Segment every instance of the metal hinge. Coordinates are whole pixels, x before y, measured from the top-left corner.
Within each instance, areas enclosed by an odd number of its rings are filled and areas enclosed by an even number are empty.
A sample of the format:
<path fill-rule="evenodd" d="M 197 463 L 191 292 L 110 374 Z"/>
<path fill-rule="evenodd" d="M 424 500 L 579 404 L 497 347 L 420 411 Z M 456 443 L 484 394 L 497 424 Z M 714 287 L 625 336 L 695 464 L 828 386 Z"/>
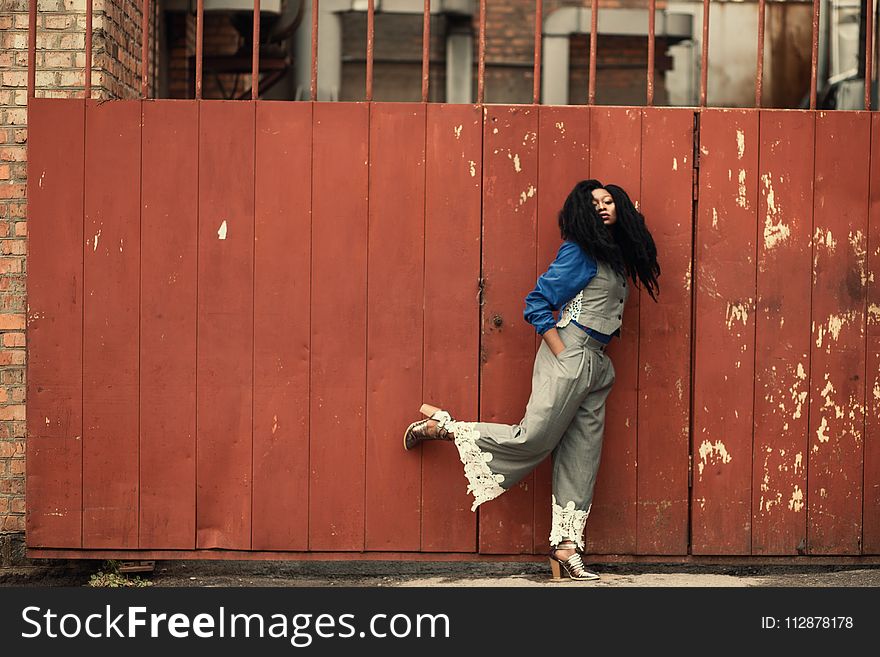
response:
<path fill-rule="evenodd" d="M 478 289 L 477 296 L 479 307 L 482 307 L 484 304 L 484 293 L 485 285 L 484 278 L 480 277 L 478 280 Z"/>
<path fill-rule="evenodd" d="M 693 467 L 693 458 L 690 453 L 688 456 L 688 489 L 692 488 L 692 484 L 693 482 L 692 477 Z"/>

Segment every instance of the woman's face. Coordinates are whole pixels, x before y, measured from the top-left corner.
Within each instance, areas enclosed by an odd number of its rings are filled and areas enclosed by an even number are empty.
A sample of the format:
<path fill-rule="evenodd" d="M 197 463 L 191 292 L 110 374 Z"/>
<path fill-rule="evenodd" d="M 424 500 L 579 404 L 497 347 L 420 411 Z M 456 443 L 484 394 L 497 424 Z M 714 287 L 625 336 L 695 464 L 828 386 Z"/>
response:
<path fill-rule="evenodd" d="M 617 222 L 616 208 L 611 194 L 604 189 L 600 188 L 592 191 L 594 206 L 597 212 L 605 225 L 610 226 Z"/>

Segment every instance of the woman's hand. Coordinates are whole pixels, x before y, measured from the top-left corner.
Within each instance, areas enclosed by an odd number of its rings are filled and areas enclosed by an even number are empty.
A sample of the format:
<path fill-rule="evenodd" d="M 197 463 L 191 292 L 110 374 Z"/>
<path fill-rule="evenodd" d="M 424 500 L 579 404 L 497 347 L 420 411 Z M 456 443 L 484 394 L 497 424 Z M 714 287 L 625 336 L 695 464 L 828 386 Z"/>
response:
<path fill-rule="evenodd" d="M 556 328 L 555 327 L 550 329 L 543 334 L 543 338 L 547 345 L 555 356 L 557 356 L 565 349 L 565 345 L 560 336 Z"/>

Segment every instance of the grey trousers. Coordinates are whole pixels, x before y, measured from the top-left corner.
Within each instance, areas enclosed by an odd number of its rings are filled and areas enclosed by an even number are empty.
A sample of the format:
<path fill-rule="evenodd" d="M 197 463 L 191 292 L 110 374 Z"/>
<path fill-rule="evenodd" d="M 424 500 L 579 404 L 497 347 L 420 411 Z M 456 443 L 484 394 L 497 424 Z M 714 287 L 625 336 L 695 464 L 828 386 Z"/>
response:
<path fill-rule="evenodd" d="M 606 400 L 615 378 L 613 365 L 600 344 L 575 325 L 570 324 L 558 330 L 566 348 L 556 357 L 543 340 L 537 354 L 533 370 L 531 395 L 522 421 L 515 425 L 475 422 L 446 422 L 445 427 L 453 431 L 469 484 L 469 490 L 474 496 L 473 511 L 483 502 L 493 499 L 515 485 L 552 453 L 552 524 L 550 543 L 554 547 L 564 538 L 575 541 L 583 548 L 583 531 L 591 506 L 602 446 Z"/>

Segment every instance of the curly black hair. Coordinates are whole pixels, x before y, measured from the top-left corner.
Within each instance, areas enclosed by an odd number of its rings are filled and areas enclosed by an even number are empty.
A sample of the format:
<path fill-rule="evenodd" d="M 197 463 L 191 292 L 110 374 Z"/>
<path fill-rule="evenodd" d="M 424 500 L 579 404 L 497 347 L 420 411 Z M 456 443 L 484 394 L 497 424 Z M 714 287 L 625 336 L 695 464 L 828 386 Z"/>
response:
<path fill-rule="evenodd" d="M 558 219 L 562 239 L 575 242 L 592 258 L 606 263 L 619 273 L 629 276 L 637 286 L 641 281 L 651 298 L 656 301 L 659 290 L 658 278 L 660 274 L 656 245 L 643 217 L 624 190 L 615 184 L 604 185 L 598 180 L 591 179 L 578 182 L 565 200 Z M 617 220 L 610 228 L 604 224 L 595 208 L 592 192 L 597 189 L 604 189 L 611 195 L 616 207 Z"/>

